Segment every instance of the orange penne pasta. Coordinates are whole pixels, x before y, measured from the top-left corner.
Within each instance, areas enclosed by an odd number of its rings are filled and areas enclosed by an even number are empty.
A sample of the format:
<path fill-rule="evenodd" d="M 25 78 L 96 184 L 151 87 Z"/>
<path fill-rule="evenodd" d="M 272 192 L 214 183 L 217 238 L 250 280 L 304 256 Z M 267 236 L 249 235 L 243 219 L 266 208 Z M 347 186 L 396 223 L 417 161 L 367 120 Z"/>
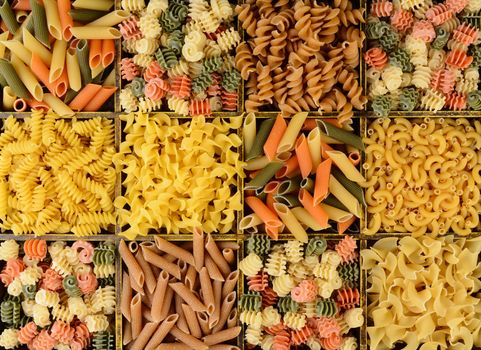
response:
<path fill-rule="evenodd" d="M 65 40 L 69 41 L 72 37 L 73 36 L 70 30 L 73 26 L 73 20 L 71 16 L 70 17 L 71 1 L 69 0 L 58 0 L 58 3 L 57 1 L 59 15 L 62 28 L 62 33 L 64 40 Z"/>
<path fill-rule="evenodd" d="M 271 181 L 265 185 L 263 192 L 267 193 L 271 193 L 276 194 L 280 183 L 279 181 Z"/>
<path fill-rule="evenodd" d="M 330 158 L 326 152 L 329 151 L 333 151 L 334 149 L 327 144 L 323 142 L 321 142 L 321 144 L 322 158 L 326 159 Z"/>
<path fill-rule="evenodd" d="M 115 54 L 115 41 L 112 39 L 106 39 L 102 40 L 102 47 L 101 52 L 102 58 L 101 63 L 104 68 L 108 67 L 114 60 Z"/>
<path fill-rule="evenodd" d="M 114 94 L 117 89 L 116 87 L 108 86 L 103 86 L 97 93 L 94 98 L 91 99 L 91 100 L 84 108 L 85 111 L 98 111 L 107 100 Z"/>
<path fill-rule="evenodd" d="M 337 225 L 338 232 L 339 234 L 343 234 L 356 220 L 356 218 L 357 217 L 353 216 L 351 218 L 343 222 L 338 222 Z"/>
<path fill-rule="evenodd" d="M 324 121 L 333 125 L 340 128 L 343 127 L 338 123 L 340 122 L 336 119 L 323 119 Z"/>
<path fill-rule="evenodd" d="M 312 160 L 310 152 L 305 135 L 301 133 L 301 136 L 297 140 L 295 146 L 295 150 L 297 157 L 302 178 L 308 177 L 312 169 Z"/>
<path fill-rule="evenodd" d="M 264 152 L 268 159 L 271 161 L 274 159 L 276 154 L 278 145 L 284 133 L 287 128 L 287 124 L 283 117 L 281 113 L 279 113 L 269 135 L 263 147 Z"/>
<path fill-rule="evenodd" d="M 299 165 L 298 160 L 296 155 L 293 155 L 291 158 L 286 161 L 280 170 L 278 170 L 276 174 L 275 173 L 276 178 L 290 177 L 290 175 L 294 174 L 299 169 Z"/>
<path fill-rule="evenodd" d="M 328 214 L 318 205 L 314 205 L 313 197 L 311 196 L 309 192 L 302 188 L 299 193 L 299 200 L 303 206 L 314 218 L 319 225 L 323 228 L 328 228 Z"/>
<path fill-rule="evenodd" d="M 47 88 L 51 93 L 55 95 L 56 94 L 55 89 L 55 82 L 50 83 L 49 80 L 49 68 L 47 67 L 39 56 L 33 52 L 32 53 L 30 64 L 30 67 L 32 71 L 35 75 Z"/>
<path fill-rule="evenodd" d="M 328 158 L 321 163 L 317 168 L 316 172 L 316 176 L 314 190 L 314 205 L 318 205 L 328 196 L 329 190 L 329 178 L 332 164 L 332 160 Z"/>
<path fill-rule="evenodd" d="M 2 31 L 3 32 L 7 32 L 9 31 L 4 21 L 1 21 L 0 24 L 0 28 Z"/>
<path fill-rule="evenodd" d="M 28 99 L 26 101 L 29 107 L 31 107 L 32 110 L 40 110 L 45 112 L 49 110 L 49 105 L 42 101 L 37 101 L 33 99 Z"/>
<path fill-rule="evenodd" d="M 267 193 L 266 200 L 266 204 L 269 209 L 273 212 L 275 212 L 274 203 L 275 203 L 273 193 Z"/>
<path fill-rule="evenodd" d="M 97 68 L 102 62 L 102 40 L 98 39 L 92 39 L 94 40 L 89 40 L 89 65 L 91 69 Z"/>
<path fill-rule="evenodd" d="M 361 159 L 359 151 L 349 152 L 348 158 L 353 165 L 357 166 L 360 162 Z"/>
<path fill-rule="evenodd" d="M 267 226 L 272 227 L 278 227 L 282 226 L 282 222 L 278 217 L 275 212 L 270 209 L 257 197 L 250 196 L 245 198 L 246 203 L 261 219 Z"/>
<path fill-rule="evenodd" d="M 279 228 L 276 227 L 266 226 L 266 232 L 269 237 L 274 240 L 278 240 L 279 232 Z"/>
<path fill-rule="evenodd" d="M 17 98 L 14 102 L 13 106 L 14 110 L 14 111 L 19 112 L 23 112 L 26 110 L 27 106 L 26 100 L 22 98 Z"/>
<path fill-rule="evenodd" d="M 82 88 L 82 89 L 76 97 L 70 102 L 69 106 L 72 110 L 76 111 L 80 111 L 84 109 L 94 97 L 102 88 L 102 86 L 101 85 L 93 84 L 89 84 Z"/>
<path fill-rule="evenodd" d="M 12 6 L 12 9 L 16 11 L 22 10 L 26 11 L 30 11 L 31 10 L 30 1 L 28 0 L 15 0 Z"/>
<path fill-rule="evenodd" d="M 317 124 L 315 119 L 306 119 L 302 127 L 302 130 L 306 130 L 309 131 L 317 127 Z"/>
<path fill-rule="evenodd" d="M 69 86 L 67 70 L 65 66 L 60 77 L 52 83 L 54 87 L 55 92 L 53 93 L 58 97 L 64 96 L 67 91 Z"/>

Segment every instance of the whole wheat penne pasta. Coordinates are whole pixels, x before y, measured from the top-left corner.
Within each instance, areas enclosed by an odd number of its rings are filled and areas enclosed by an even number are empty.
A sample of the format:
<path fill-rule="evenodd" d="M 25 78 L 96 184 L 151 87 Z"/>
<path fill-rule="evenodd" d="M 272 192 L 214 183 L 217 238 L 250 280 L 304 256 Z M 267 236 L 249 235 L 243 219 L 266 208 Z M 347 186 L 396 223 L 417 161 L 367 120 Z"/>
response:
<path fill-rule="evenodd" d="M 31 51 L 32 55 L 34 54 L 38 55 L 44 64 L 50 67 L 52 59 L 52 53 L 31 34 L 25 27 L 22 31 L 22 35 L 23 45 Z"/>
<path fill-rule="evenodd" d="M 253 145 L 255 140 L 256 134 L 256 118 L 254 113 L 248 113 L 244 120 L 243 129 L 244 142 L 244 146 L 245 154 L 248 154 L 252 148 Z"/>
<path fill-rule="evenodd" d="M 157 322 L 162 321 L 161 317 L 163 302 L 168 286 L 169 279 L 169 275 L 166 271 L 162 271 L 158 277 L 153 298 L 151 311 L 153 320 Z"/>
<path fill-rule="evenodd" d="M 0 43 L 12 52 L 26 64 L 29 64 L 32 57 L 32 53 L 19 41 L 15 40 L 2 40 Z"/>
<path fill-rule="evenodd" d="M 291 211 L 285 204 L 279 203 L 275 203 L 274 208 L 281 219 L 288 229 L 294 236 L 297 240 L 307 244 L 308 239 L 308 235 L 295 216 Z"/>
<path fill-rule="evenodd" d="M 115 10 L 111 12 L 110 12 L 102 17 L 101 17 L 94 21 L 87 24 L 85 25 L 88 26 L 93 26 L 110 27 L 115 26 L 131 16 L 129 11 L 121 10 Z"/>
<path fill-rule="evenodd" d="M 17 74 L 20 79 L 35 100 L 40 101 L 43 99 L 43 92 L 42 88 L 37 79 L 33 73 L 30 68 L 25 65 L 20 58 L 13 54 L 11 54 L 11 63 Z"/>
<path fill-rule="evenodd" d="M 18 112 L 22 112 L 26 110 L 27 106 L 26 100 L 22 98 L 17 98 L 14 102 L 13 107 L 14 111 Z"/>
<path fill-rule="evenodd" d="M 239 350 L 239 347 L 233 345 L 227 344 L 216 344 L 218 345 L 209 346 L 209 350 Z"/>
<path fill-rule="evenodd" d="M 204 234 L 202 229 L 196 227 L 193 231 L 193 254 L 195 267 L 197 271 L 201 271 L 200 270 L 204 265 L 204 252 L 205 248 L 204 243 Z"/>
<path fill-rule="evenodd" d="M 157 350 L 192 350 L 192 347 L 183 343 L 162 343 L 164 344 L 160 344 L 156 349 Z"/>
<path fill-rule="evenodd" d="M 240 325 L 235 327 L 223 330 L 218 332 L 204 337 L 203 339 L 205 344 L 209 346 L 214 345 L 228 341 L 235 338 L 239 335 L 241 329 Z"/>
<path fill-rule="evenodd" d="M 174 296 L 174 291 L 171 289 L 173 288 L 168 287 L 165 293 L 165 296 L 163 301 L 161 314 L 160 319 L 162 320 L 166 319 L 169 314 L 171 306 L 172 301 Z"/>
<path fill-rule="evenodd" d="M 136 280 L 134 275 L 133 277 L 130 273 L 129 273 L 131 288 L 136 292 L 142 295 L 143 297 L 145 294 L 145 292 L 143 286 L 140 286 Z"/>
<path fill-rule="evenodd" d="M 194 311 L 199 312 L 207 311 L 207 307 L 193 294 L 193 292 L 188 289 L 184 284 L 180 283 L 169 283 L 169 285 L 174 291 L 176 293 L 180 296 L 181 296 L 184 301 L 191 306 Z"/>
<path fill-rule="evenodd" d="M 59 78 L 62 73 L 65 66 L 65 58 L 67 47 L 67 41 L 61 40 L 57 40 L 54 44 L 50 69 L 49 81 L 52 82 Z"/>
<path fill-rule="evenodd" d="M 326 153 L 343 174 L 350 180 L 358 183 L 362 183 L 366 181 L 363 175 L 359 172 L 346 155 L 345 153 L 338 151 L 327 151 Z"/>
<path fill-rule="evenodd" d="M 71 16 L 70 17 L 71 1 L 69 0 L 57 0 L 58 12 L 60 17 L 60 21 L 62 29 L 62 35 L 64 39 L 64 40 L 69 41 L 72 37 L 71 29 L 73 26 L 73 20 Z"/>
<path fill-rule="evenodd" d="M 180 269 L 177 265 L 170 262 L 165 259 L 161 256 L 156 254 L 151 250 L 142 246 L 142 250 L 145 260 L 150 263 L 164 270 L 179 280 L 181 277 Z"/>
<path fill-rule="evenodd" d="M 216 243 L 213 239 L 209 232 L 207 236 L 205 247 L 207 251 L 216 264 L 218 266 L 224 277 L 228 275 L 231 271 L 229 264 L 224 258 Z"/>
<path fill-rule="evenodd" d="M 190 265 L 185 276 L 184 281 L 185 284 L 188 289 L 193 290 L 194 290 L 197 278 L 197 274 L 198 274 L 194 266 Z"/>
<path fill-rule="evenodd" d="M 97 68 L 101 63 L 102 59 L 102 40 L 98 39 L 88 40 L 89 44 L 89 65 L 91 69 Z"/>
<path fill-rule="evenodd" d="M 124 240 L 121 240 L 119 244 L 119 252 L 122 258 L 129 271 L 129 275 L 135 280 L 138 285 L 142 287 L 144 284 L 144 275 L 142 270 L 140 266 L 135 258 L 129 250 Z"/>
<path fill-rule="evenodd" d="M 127 272 L 124 271 L 122 277 L 122 281 L 121 302 L 120 307 L 122 315 L 129 321 L 131 321 L 131 316 L 130 303 L 132 299 L 132 289 L 130 283 L 130 278 Z"/>
<path fill-rule="evenodd" d="M 238 313 L 236 308 L 232 309 L 227 320 L 227 328 L 231 328 L 237 326 L 238 322 Z"/>
<path fill-rule="evenodd" d="M 216 243 L 219 249 L 229 248 L 235 250 L 239 250 L 240 248 L 239 244 L 235 242 L 229 241 L 220 241 Z"/>
<path fill-rule="evenodd" d="M 140 333 L 142 329 L 142 310 L 141 295 L 138 293 L 132 298 L 130 306 L 131 310 L 131 317 L 132 335 L 132 339 L 136 339 Z"/>
<path fill-rule="evenodd" d="M 172 263 L 177 261 L 178 259 L 178 258 L 174 256 L 167 253 L 167 254 L 160 255 L 168 262 L 171 262 Z M 162 253 L 159 251 L 158 255 L 159 255 Z M 156 249 L 158 250 L 157 247 Z"/>
<path fill-rule="evenodd" d="M 279 113 L 276 118 L 268 137 L 264 144 L 263 149 L 266 156 L 270 161 L 274 160 L 276 155 L 279 143 L 283 136 L 287 128 L 287 124 L 284 119 L 281 113 Z"/>
<path fill-rule="evenodd" d="M 302 126 L 308 115 L 308 112 L 301 112 L 296 114 L 295 114 L 289 122 L 289 123 L 279 142 L 276 152 L 279 153 L 292 150 L 298 135 L 302 128 Z"/>
<path fill-rule="evenodd" d="M 193 255 L 189 252 L 187 250 L 183 249 L 176 245 L 158 236 L 155 236 L 154 239 L 156 247 L 161 251 L 168 253 L 176 257 L 181 260 L 182 260 L 191 265 L 195 265 Z"/>
<path fill-rule="evenodd" d="M 222 302 L 219 320 L 217 324 L 213 329 L 213 333 L 216 333 L 223 329 L 226 323 L 230 313 L 235 303 L 236 299 L 236 292 L 232 291 L 234 292 L 231 292 L 224 298 Z"/>
<path fill-rule="evenodd" d="M 259 216 L 257 214 L 253 213 L 248 215 L 247 215 L 241 219 L 240 223 L 239 224 L 239 228 L 242 230 L 257 226 L 263 223 L 263 222 Z"/>
<path fill-rule="evenodd" d="M 146 262 L 141 251 L 142 250 L 138 250 L 135 255 L 135 257 L 137 261 L 141 267 L 145 277 L 145 284 L 149 293 L 153 293 L 156 287 L 156 279 L 152 271 L 150 264 Z"/>
<path fill-rule="evenodd" d="M 207 268 L 209 275 L 211 279 L 220 281 L 224 281 L 225 279 L 222 274 L 218 267 L 210 256 L 211 255 L 206 255 L 205 258 L 205 267 Z"/>
<path fill-rule="evenodd" d="M 46 13 L 47 23 L 47 27 L 50 34 L 57 40 L 62 40 L 63 36 L 61 23 L 60 20 L 60 16 L 58 10 L 58 6 L 55 0 L 44 0 L 44 4 Z"/>
<path fill-rule="evenodd" d="M 75 49 L 69 48 L 66 54 L 66 65 L 70 88 L 75 91 L 79 91 L 81 89 L 82 85 L 81 77 L 80 68 L 78 60 Z"/>
<path fill-rule="evenodd" d="M 223 283 L 220 281 L 213 280 L 212 283 L 214 296 L 215 306 L 214 312 L 209 318 L 209 322 L 210 328 L 212 328 L 216 326 L 219 321 L 220 316 L 220 312 L 222 300 L 222 291 Z"/>
<path fill-rule="evenodd" d="M 301 174 L 303 178 L 307 178 L 310 174 L 313 168 L 313 164 L 307 141 L 305 136 L 302 134 L 298 138 L 295 144 L 295 150 L 297 158 L 299 163 L 299 167 Z"/>
<path fill-rule="evenodd" d="M 228 263 L 228 264 L 232 265 L 235 261 L 235 255 L 233 250 L 229 248 L 226 248 L 222 250 L 222 254 L 224 258 Z"/>
<path fill-rule="evenodd" d="M 155 332 L 158 327 L 158 323 L 156 322 L 150 322 L 146 324 L 145 324 L 141 332 L 130 348 L 130 350 L 143 350 L 148 342 L 151 338 L 152 334 Z"/>
<path fill-rule="evenodd" d="M 174 294 L 174 305 L 175 311 L 179 316 L 179 318 L 176 324 L 177 327 L 182 331 L 186 333 L 189 333 L 189 329 L 187 323 L 187 321 L 182 308 L 183 300 L 178 294 Z"/>
<path fill-rule="evenodd" d="M 142 250 L 142 247 L 148 248 L 149 249 L 155 253 L 159 255 L 161 254 L 161 251 L 157 249 L 154 242 L 150 241 L 144 241 L 139 243 L 139 246 Z M 172 262 L 171 260 L 170 262 Z"/>
<path fill-rule="evenodd" d="M 154 322 L 152 318 L 151 312 L 151 308 L 145 307 L 145 302 L 144 304 L 143 302 L 144 306 L 142 308 L 142 316 L 146 321 L 150 322 Z"/>
<path fill-rule="evenodd" d="M 206 313 L 208 312 L 197 312 L 197 318 L 200 326 L 204 335 L 207 335 L 211 333 L 211 329 L 209 326 L 209 315 Z"/>
<path fill-rule="evenodd" d="M 102 40 L 102 61 L 101 65 L 105 68 L 109 66 L 114 60 L 115 56 L 115 41 L 112 39 L 104 39 L 106 40 Z M 111 84 L 109 85 L 114 85 L 114 82 Z"/>
<path fill-rule="evenodd" d="M 196 338 L 201 338 L 202 336 L 202 332 L 195 313 L 190 306 L 186 304 L 182 304 L 182 309 L 189 329 L 189 333 Z"/>
<path fill-rule="evenodd" d="M 132 242 L 129 242 L 128 246 L 129 250 L 132 254 L 134 254 L 138 251 L 139 247 L 138 243 L 134 241 L 130 241 Z"/>
<path fill-rule="evenodd" d="M 171 334 L 183 343 L 189 346 L 193 349 L 200 350 L 208 350 L 209 346 L 203 342 L 189 334 L 186 333 L 181 330 L 176 326 L 174 326 L 170 331 Z"/>
<path fill-rule="evenodd" d="M 12 89 L 11 90 L 10 86 L 5 86 L 3 89 L 3 103 L 2 105 L 4 110 L 9 111 L 9 110 L 13 110 L 14 103 L 16 99 L 16 96 Z"/>
<path fill-rule="evenodd" d="M 180 270 L 181 274 L 181 280 L 184 280 L 188 270 L 188 267 L 192 265 L 189 265 L 182 260 L 178 259 L 176 263 Z"/>
<path fill-rule="evenodd" d="M 97 93 L 101 90 L 102 86 L 97 84 L 87 84 L 87 85 L 83 87 L 75 98 L 69 103 L 69 107 L 76 111 L 81 111 L 85 108 L 92 98 L 94 98 Z"/>
<path fill-rule="evenodd" d="M 123 322 L 123 326 L 122 341 L 123 345 L 125 345 L 129 344 L 132 340 L 132 329 L 131 324 L 129 321 L 125 321 Z"/>
<path fill-rule="evenodd" d="M 212 285 L 211 279 L 210 278 L 206 267 L 203 267 L 200 272 L 199 274 L 199 278 L 201 286 L 204 303 L 207 309 L 207 314 L 212 315 L 215 309 L 215 300 Z"/>
<path fill-rule="evenodd" d="M 88 27 L 85 26 L 81 27 L 72 27 L 70 30 L 73 36 L 79 39 L 119 39 L 121 36 L 120 32 L 118 29 L 110 27 L 92 26 Z"/>
<path fill-rule="evenodd" d="M 163 339 L 169 334 L 170 330 L 176 323 L 178 319 L 178 314 L 171 314 L 160 324 L 146 345 L 144 350 L 151 350 L 155 349 L 158 345 L 162 343 Z"/>
<path fill-rule="evenodd" d="M 77 0 L 72 3 L 74 8 L 78 8 L 95 10 L 102 11 L 107 11 L 114 5 L 114 1 L 112 0 Z"/>
<path fill-rule="evenodd" d="M 54 95 L 50 93 L 45 93 L 44 96 L 43 101 L 47 103 L 53 111 L 59 115 L 60 116 L 66 116 L 64 117 L 72 116 L 75 114 L 65 103 Z"/>
<path fill-rule="evenodd" d="M 236 269 L 236 271 L 231 272 L 227 277 L 222 290 L 222 299 L 225 299 L 228 294 L 232 292 L 236 288 L 238 279 L 239 277 L 239 273 Z"/>

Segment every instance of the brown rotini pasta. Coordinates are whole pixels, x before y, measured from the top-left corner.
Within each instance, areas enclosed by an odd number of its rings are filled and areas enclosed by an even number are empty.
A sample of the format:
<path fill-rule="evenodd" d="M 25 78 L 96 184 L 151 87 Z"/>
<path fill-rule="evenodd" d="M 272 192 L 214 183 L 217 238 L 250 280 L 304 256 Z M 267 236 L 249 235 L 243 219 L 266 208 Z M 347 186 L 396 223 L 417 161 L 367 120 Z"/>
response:
<path fill-rule="evenodd" d="M 357 26 L 363 19 L 362 9 L 355 9 L 349 0 L 336 0 L 329 5 L 308 0 L 296 2 L 289 0 L 274 3 L 270 0 L 248 0 L 245 4 L 237 6 L 236 11 L 242 26 L 246 32 L 246 41 L 239 45 L 236 56 L 236 65 L 246 83 L 246 98 L 245 105 L 246 111 L 251 111 L 279 109 L 287 115 L 306 110 L 317 110 L 327 112 L 339 112 L 342 122 L 348 122 L 352 117 L 354 109 L 362 110 L 367 101 L 359 82 L 357 70 L 360 61 L 359 52 L 364 40 L 364 35 Z"/>

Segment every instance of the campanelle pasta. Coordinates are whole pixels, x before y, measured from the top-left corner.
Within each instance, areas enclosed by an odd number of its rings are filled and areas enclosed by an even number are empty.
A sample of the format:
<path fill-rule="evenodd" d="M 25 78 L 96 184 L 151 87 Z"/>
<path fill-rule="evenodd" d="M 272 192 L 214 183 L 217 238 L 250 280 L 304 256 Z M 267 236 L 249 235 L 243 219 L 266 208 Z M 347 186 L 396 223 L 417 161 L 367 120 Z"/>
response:
<path fill-rule="evenodd" d="M 364 165 L 366 172 L 366 182 L 362 184 L 366 189 L 365 193 L 369 218 L 364 234 L 374 234 L 381 231 L 388 232 L 409 232 L 417 236 L 427 233 L 434 235 L 441 235 L 451 232 L 461 235 L 469 235 L 479 224 L 479 203 L 481 187 L 479 172 L 481 168 L 481 158 L 478 153 L 481 148 L 481 123 L 475 120 L 473 125 L 466 119 L 427 118 L 413 121 L 402 118 L 391 119 L 382 118 L 376 120 L 369 126 L 368 135 L 364 140 L 366 147 L 366 161 Z"/>

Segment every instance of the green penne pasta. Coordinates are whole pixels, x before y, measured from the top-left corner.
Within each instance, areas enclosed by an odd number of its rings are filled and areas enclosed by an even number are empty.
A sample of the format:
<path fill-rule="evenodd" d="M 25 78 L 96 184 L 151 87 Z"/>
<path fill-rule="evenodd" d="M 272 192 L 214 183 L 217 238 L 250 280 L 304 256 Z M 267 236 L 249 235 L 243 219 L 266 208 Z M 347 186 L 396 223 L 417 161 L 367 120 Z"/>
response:
<path fill-rule="evenodd" d="M 78 94 L 78 92 L 71 89 L 69 89 L 66 93 L 64 98 L 64 102 L 65 104 L 69 104 Z"/>
<path fill-rule="evenodd" d="M 19 25 L 16 19 L 15 15 L 10 6 L 9 2 L 6 0 L 0 0 L 0 16 L 4 22 L 10 32 L 10 33 L 15 34 L 19 28 Z"/>
<path fill-rule="evenodd" d="M 329 195 L 327 198 L 322 201 L 322 203 L 332 206 L 345 211 L 349 211 L 339 200 L 332 195 Z"/>
<path fill-rule="evenodd" d="M 283 195 L 291 193 L 299 190 L 300 188 L 300 183 L 302 180 L 298 177 L 297 177 L 281 182 L 278 188 L 277 192 L 279 195 Z"/>
<path fill-rule="evenodd" d="M 18 97 L 29 99 L 30 95 L 27 89 L 21 80 L 10 62 L 5 59 L 0 59 L 0 71 L 8 85 L 14 92 Z"/>
<path fill-rule="evenodd" d="M 264 192 L 264 188 L 262 187 L 263 188 L 259 188 L 255 190 L 256 197 L 260 199 L 261 201 L 265 201 L 267 196 L 267 193 Z"/>
<path fill-rule="evenodd" d="M 310 178 L 306 178 L 301 181 L 300 186 L 303 189 L 307 190 L 308 192 L 312 192 L 314 188 L 314 181 Z"/>
<path fill-rule="evenodd" d="M 348 191 L 358 200 L 361 205 L 366 205 L 365 201 L 362 188 L 356 183 L 348 179 L 340 170 L 335 167 L 331 167 L 331 173 L 346 189 Z"/>
<path fill-rule="evenodd" d="M 275 201 L 286 205 L 290 208 L 301 206 L 301 204 L 297 196 L 292 194 L 286 194 L 282 195 L 275 195 L 274 198 Z"/>
<path fill-rule="evenodd" d="M 246 190 L 258 189 L 264 187 L 268 183 L 270 179 L 274 177 L 275 173 L 283 166 L 283 162 L 275 161 L 270 163 L 257 174 L 255 178 L 245 185 Z"/>
<path fill-rule="evenodd" d="M 37 0 L 30 0 L 30 4 L 32 11 L 33 20 L 35 37 L 43 44 L 50 49 L 49 34 L 47 24 L 46 14 L 45 9 Z"/>
<path fill-rule="evenodd" d="M 271 118 L 262 122 L 258 132 L 255 139 L 254 143 L 249 153 L 247 154 L 246 159 L 247 160 L 253 159 L 263 154 L 263 147 L 275 122 L 275 119 Z"/>
<path fill-rule="evenodd" d="M 354 147 L 359 150 L 364 150 L 364 145 L 362 141 L 361 137 L 360 137 L 342 129 L 335 126 L 319 118 L 316 122 L 321 131 L 326 134 L 326 135 L 335 139 L 341 141 L 346 144 Z"/>
<path fill-rule="evenodd" d="M 77 47 L 77 52 L 82 81 L 83 87 L 92 81 L 92 75 L 91 70 L 89 64 L 89 51 L 88 44 L 87 40 L 83 39 L 78 42 Z"/>
<path fill-rule="evenodd" d="M 0 84 L 2 88 L 6 86 L 8 86 L 8 84 L 3 75 L 1 73 L 0 75 Z"/>
<path fill-rule="evenodd" d="M 34 20 L 32 16 L 28 16 L 30 17 L 25 21 L 25 29 L 33 35 L 34 35 Z"/>
<path fill-rule="evenodd" d="M 93 21 L 104 16 L 104 15 L 108 14 L 108 12 L 102 11 L 83 9 L 70 9 L 70 14 L 73 20 L 79 22 L 84 23 L 88 23 Z"/>

